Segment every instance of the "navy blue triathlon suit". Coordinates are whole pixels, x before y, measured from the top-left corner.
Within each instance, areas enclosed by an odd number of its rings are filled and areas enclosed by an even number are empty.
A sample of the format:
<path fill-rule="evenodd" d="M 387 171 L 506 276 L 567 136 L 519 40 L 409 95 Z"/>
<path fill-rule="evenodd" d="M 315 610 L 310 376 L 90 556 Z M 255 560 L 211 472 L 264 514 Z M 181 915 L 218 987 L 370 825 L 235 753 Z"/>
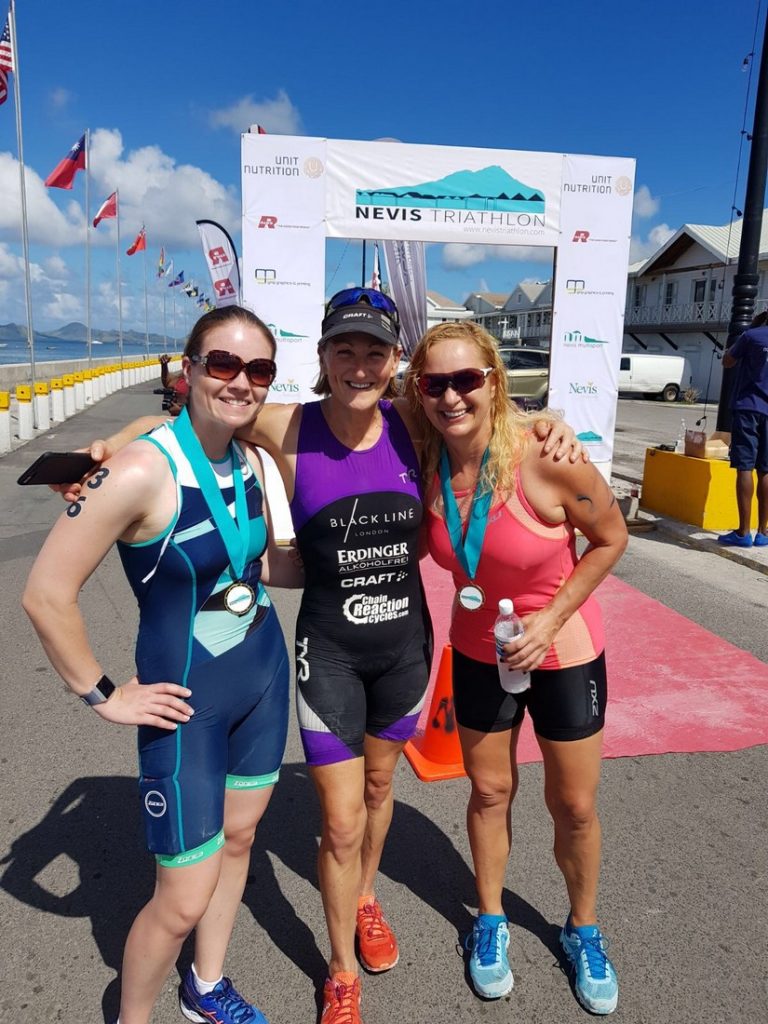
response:
<path fill-rule="evenodd" d="M 381 400 L 382 434 L 374 446 L 364 451 L 351 451 L 336 438 L 325 421 L 321 401 L 304 405 L 298 440 L 295 493 L 290 506 L 306 579 L 296 630 L 297 709 L 307 763 L 322 766 L 362 755 L 365 733 L 396 742 L 412 737 L 425 696 L 431 658 L 431 633 L 418 569 L 418 536 L 423 514 L 417 457 L 403 422 L 390 402 Z"/>
<path fill-rule="evenodd" d="M 169 423 L 145 437 L 166 455 L 178 487 L 177 512 L 165 532 L 144 543 L 118 545 L 124 569 L 138 601 L 141 617 L 135 654 L 139 683 L 172 682 L 189 687 L 194 716 L 174 731 L 148 726 L 139 726 L 140 789 L 149 847 L 162 865 L 175 866 L 195 863 L 214 853 L 223 843 L 224 788 L 255 789 L 273 784 L 277 779 L 286 739 L 289 692 L 289 669 L 283 636 L 275 611 L 261 583 L 261 558 L 267 543 L 262 494 L 255 473 L 237 444 L 232 442 L 226 459 L 212 465 L 228 509 L 235 507 L 231 458 L 237 458 L 242 469 L 250 528 L 247 562 L 242 578 L 255 590 L 258 600 L 247 614 L 238 617 L 225 609 L 222 593 L 233 581 L 226 550 L 189 463 Z"/>

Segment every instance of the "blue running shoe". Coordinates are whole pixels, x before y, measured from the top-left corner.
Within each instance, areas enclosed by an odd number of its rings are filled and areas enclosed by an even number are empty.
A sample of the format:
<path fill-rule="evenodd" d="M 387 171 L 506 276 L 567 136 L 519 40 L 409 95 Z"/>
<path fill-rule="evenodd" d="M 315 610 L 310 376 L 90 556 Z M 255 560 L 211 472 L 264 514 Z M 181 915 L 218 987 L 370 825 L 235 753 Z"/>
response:
<path fill-rule="evenodd" d="M 743 536 L 738 533 L 736 529 L 729 532 L 718 536 L 717 541 L 720 545 L 727 546 L 748 548 L 753 546 L 753 540 L 750 532 Z"/>
<path fill-rule="evenodd" d="M 188 1020 L 202 1024 L 267 1024 L 267 1020 L 261 1012 L 243 999 L 234 987 L 229 979 L 224 977 L 209 994 L 199 994 L 190 968 L 179 987 L 179 1004 L 181 1012 Z"/>
<path fill-rule="evenodd" d="M 465 945 L 470 952 L 469 971 L 474 988 L 479 995 L 489 999 L 499 998 L 510 992 L 514 985 L 514 978 L 508 961 L 507 950 L 509 943 L 509 934 L 507 920 L 503 915 L 479 915 L 474 923 L 472 933 L 467 938 Z"/>
<path fill-rule="evenodd" d="M 753 542 L 755 547 L 759 547 L 768 546 L 768 534 L 757 531 L 754 536 L 754 540 Z"/>
<path fill-rule="evenodd" d="M 605 951 L 607 943 L 597 925 L 572 927 L 570 916 L 560 935 L 560 942 L 574 976 L 574 985 L 577 998 L 583 1007 L 595 1014 L 610 1014 L 616 1009 L 618 998 L 618 983 L 615 970 Z"/>

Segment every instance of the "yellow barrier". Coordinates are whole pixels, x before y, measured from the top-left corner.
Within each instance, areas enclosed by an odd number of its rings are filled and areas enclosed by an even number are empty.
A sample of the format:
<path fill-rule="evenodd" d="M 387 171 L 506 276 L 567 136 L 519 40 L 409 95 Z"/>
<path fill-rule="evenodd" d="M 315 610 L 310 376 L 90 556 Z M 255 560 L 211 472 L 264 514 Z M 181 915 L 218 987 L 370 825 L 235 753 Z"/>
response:
<path fill-rule="evenodd" d="M 736 472 L 723 460 L 700 459 L 677 453 L 648 449 L 646 453 L 643 476 L 641 507 L 711 531 L 732 529 L 739 522 L 736 500 Z M 755 500 L 752 511 L 752 528 L 757 527 L 757 505 Z"/>
<path fill-rule="evenodd" d="M 31 403 L 32 399 L 32 388 L 28 385 L 17 385 L 15 389 L 15 395 L 17 402 L 24 403 Z"/>
<path fill-rule="evenodd" d="M 63 382 L 61 378 L 52 378 L 50 382 L 50 386 L 52 391 L 57 390 L 63 390 Z"/>
<path fill-rule="evenodd" d="M 73 386 L 75 379 L 73 374 L 64 374 L 62 377 L 63 384 L 66 388 L 66 386 Z"/>
<path fill-rule="evenodd" d="M 39 395 L 46 396 L 49 392 L 49 388 L 47 382 L 35 382 L 34 387 L 34 394 Z"/>
<path fill-rule="evenodd" d="M 0 411 L 5 411 L 10 409 L 10 392 L 4 391 L 0 391 Z"/>

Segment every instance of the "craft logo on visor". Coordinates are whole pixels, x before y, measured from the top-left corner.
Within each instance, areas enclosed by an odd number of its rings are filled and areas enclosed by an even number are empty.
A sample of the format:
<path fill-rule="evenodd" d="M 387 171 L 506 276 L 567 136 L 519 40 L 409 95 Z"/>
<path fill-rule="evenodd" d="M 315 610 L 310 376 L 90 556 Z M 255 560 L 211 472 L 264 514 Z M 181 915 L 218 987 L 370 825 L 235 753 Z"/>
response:
<path fill-rule="evenodd" d="M 391 221 L 422 221 L 431 223 L 503 228 L 545 228 L 546 200 L 542 189 L 521 182 L 499 166 L 491 166 L 476 170 L 459 170 L 437 180 L 413 184 L 384 186 L 373 189 L 357 189 L 355 195 L 356 219 Z"/>

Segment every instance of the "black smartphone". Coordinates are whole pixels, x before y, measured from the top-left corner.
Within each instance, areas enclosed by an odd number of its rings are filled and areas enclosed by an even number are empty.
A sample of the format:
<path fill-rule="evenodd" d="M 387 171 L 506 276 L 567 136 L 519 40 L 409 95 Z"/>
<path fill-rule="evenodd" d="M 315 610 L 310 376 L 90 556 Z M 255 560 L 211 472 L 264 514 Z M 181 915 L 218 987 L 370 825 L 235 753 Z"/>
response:
<path fill-rule="evenodd" d="M 78 481 L 98 463 L 87 453 L 81 452 L 49 452 L 44 453 L 30 466 L 22 474 L 18 479 L 17 483 L 21 485 L 44 485 L 74 483 Z"/>

